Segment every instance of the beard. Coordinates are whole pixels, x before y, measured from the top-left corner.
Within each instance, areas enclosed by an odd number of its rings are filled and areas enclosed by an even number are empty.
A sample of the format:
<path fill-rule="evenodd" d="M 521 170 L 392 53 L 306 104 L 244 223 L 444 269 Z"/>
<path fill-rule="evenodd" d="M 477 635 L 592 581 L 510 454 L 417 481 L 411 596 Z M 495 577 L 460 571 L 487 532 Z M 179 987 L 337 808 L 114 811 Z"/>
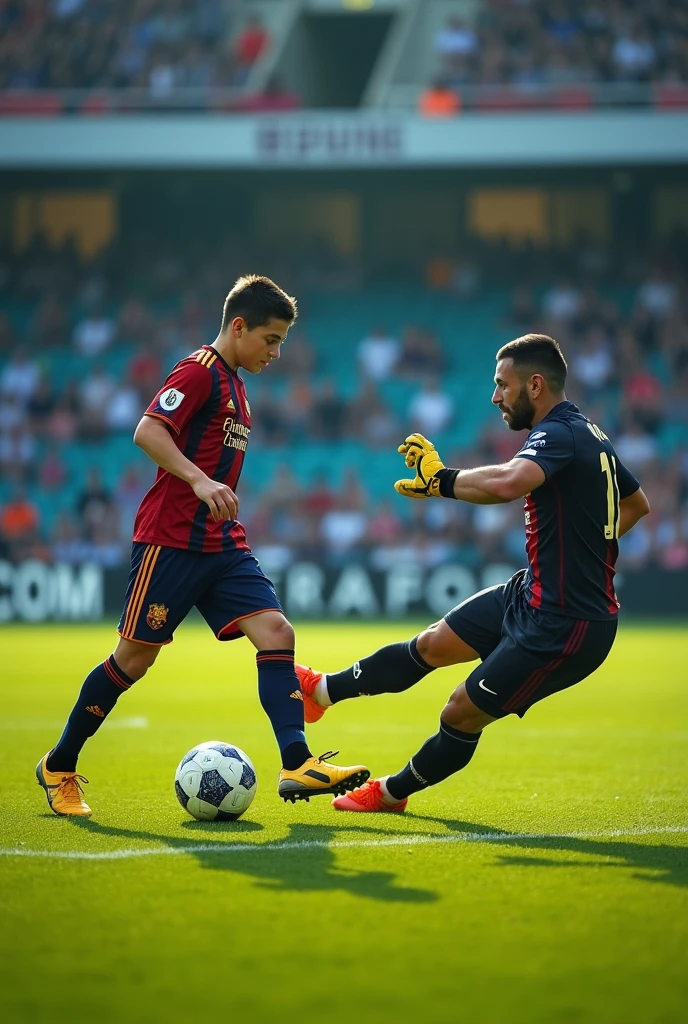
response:
<path fill-rule="evenodd" d="M 503 411 L 505 415 L 508 428 L 514 431 L 519 431 L 531 428 L 533 419 L 535 414 L 535 408 L 528 396 L 527 390 L 527 386 L 524 384 L 517 398 L 511 407 L 503 406 Z"/>

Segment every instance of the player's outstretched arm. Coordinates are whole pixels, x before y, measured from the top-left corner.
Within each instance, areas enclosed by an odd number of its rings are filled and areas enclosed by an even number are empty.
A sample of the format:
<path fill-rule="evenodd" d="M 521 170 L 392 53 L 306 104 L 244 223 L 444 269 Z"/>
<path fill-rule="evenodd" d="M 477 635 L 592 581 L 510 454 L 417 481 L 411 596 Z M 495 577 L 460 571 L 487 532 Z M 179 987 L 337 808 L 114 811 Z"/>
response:
<path fill-rule="evenodd" d="M 453 483 L 453 496 L 458 499 L 477 504 L 506 503 L 529 494 L 546 481 L 545 473 L 537 463 L 515 458 L 508 463 L 458 471 Z"/>
<path fill-rule="evenodd" d="M 505 503 L 524 496 L 541 485 L 545 480 L 545 474 L 538 464 L 529 460 L 514 458 L 509 463 L 466 470 L 449 469 L 444 466 L 432 442 L 418 434 L 408 436 L 398 450 L 405 455 L 406 465 L 416 471 L 416 478 L 396 481 L 395 488 L 399 494 L 412 498 L 451 497 L 477 504 Z"/>
<path fill-rule="evenodd" d="M 162 420 L 145 414 L 138 425 L 134 435 L 134 441 L 156 464 L 189 484 L 199 499 L 207 504 L 214 521 L 236 519 L 238 512 L 238 500 L 231 488 L 210 478 L 192 462 L 184 456 L 175 443 L 169 429 Z"/>
<path fill-rule="evenodd" d="M 621 499 L 619 505 L 619 537 L 629 532 L 641 518 L 649 513 L 650 509 L 649 502 L 642 488 L 638 488 L 633 494 Z"/>

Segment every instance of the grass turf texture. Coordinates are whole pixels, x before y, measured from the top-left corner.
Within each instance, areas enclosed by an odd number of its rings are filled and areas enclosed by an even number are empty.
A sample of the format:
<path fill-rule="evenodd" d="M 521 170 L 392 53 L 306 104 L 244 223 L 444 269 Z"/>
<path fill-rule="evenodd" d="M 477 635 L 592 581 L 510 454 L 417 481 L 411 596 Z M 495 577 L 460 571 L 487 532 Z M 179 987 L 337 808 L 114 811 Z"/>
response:
<path fill-rule="evenodd" d="M 688 727 L 685 631 L 625 626 L 606 665 L 590 680 L 539 705 L 521 723 L 513 717 L 487 730 L 475 759 L 463 774 L 412 800 L 408 816 L 354 816 L 334 813 L 326 798 L 289 807 L 276 799 L 277 755 L 270 729 L 257 700 L 253 652 L 247 641 L 218 645 L 203 627 L 187 625 L 151 672 L 127 694 L 81 758 L 94 817 L 88 823 L 54 817 L 33 778 L 34 764 L 55 740 L 83 676 L 112 649 L 113 632 L 107 627 L 5 627 L 0 634 L 4 675 L 2 690 L 3 809 L 1 849 L 123 855 L 118 859 L 74 859 L 6 854 L 1 859 L 0 1017 L 7 1022 L 175 1022 L 210 1014 L 242 1021 L 415 1022 L 671 1022 L 685 1019 L 688 853 L 686 778 Z M 397 770 L 435 727 L 445 696 L 466 674 L 460 667 L 437 673 L 406 694 L 344 703 L 308 730 L 314 752 L 340 748 L 340 763 L 366 761 L 374 775 Z M 244 820 L 228 824 L 196 823 L 179 808 L 171 785 L 177 760 L 197 742 L 212 739 L 230 740 L 245 748 L 256 764 L 260 790 Z M 297 632 L 297 656 L 316 666 L 335 669 L 384 643 L 411 635 L 408 625 L 303 625 Z"/>

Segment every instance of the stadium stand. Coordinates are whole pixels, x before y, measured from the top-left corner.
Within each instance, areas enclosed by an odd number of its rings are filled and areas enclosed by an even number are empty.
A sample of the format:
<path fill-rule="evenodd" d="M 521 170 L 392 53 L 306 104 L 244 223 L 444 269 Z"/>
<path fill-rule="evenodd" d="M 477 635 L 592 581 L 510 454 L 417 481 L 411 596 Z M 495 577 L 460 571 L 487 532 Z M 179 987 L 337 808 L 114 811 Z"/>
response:
<path fill-rule="evenodd" d="M 408 107 L 419 100 L 429 82 L 441 81 L 460 96 L 460 109 L 513 111 L 538 109 L 579 110 L 593 107 L 653 104 L 664 108 L 686 106 L 685 84 L 688 77 L 688 21 L 685 8 L 668 0 L 651 4 L 648 0 L 599 0 L 587 4 L 568 0 L 429 0 L 417 6 L 398 45 L 399 57 L 386 82 L 380 82 L 375 100 L 383 106 Z"/>
<path fill-rule="evenodd" d="M 127 112 L 143 109 L 260 110 L 291 109 L 299 103 L 300 82 L 305 106 L 320 106 L 328 93 L 326 67 L 343 48 L 352 47 L 351 61 L 343 54 L 336 76 L 343 81 L 362 57 L 361 46 L 378 12 L 371 6 L 351 7 L 346 18 L 359 21 L 351 36 L 334 27 L 328 35 L 324 25 L 333 10 L 290 0 L 149 0 L 4 0 L 0 5 L 0 115 Z M 427 88 L 440 83 L 458 96 L 453 103 L 443 100 L 443 114 L 455 114 L 464 109 L 513 111 L 538 109 L 581 110 L 596 106 L 655 105 L 664 110 L 688 106 L 688 15 L 684 5 L 667 0 L 554 0 L 397 0 L 384 8 L 390 25 L 372 33 L 362 88 L 351 82 L 341 95 L 358 96 L 364 105 L 413 108 L 422 99 L 421 112 L 437 113 Z M 332 91 L 328 106 L 340 105 Z M 302 76 L 305 64 L 313 81 Z"/>
<path fill-rule="evenodd" d="M 30 3 L 5 0 L 0 6 L 0 114 L 12 115 L 73 113 L 96 114 L 173 106 L 209 109 L 241 109 L 244 98 L 264 91 L 276 42 L 283 36 L 288 5 L 276 0 L 152 0 L 36 0 Z"/>
<path fill-rule="evenodd" d="M 591 286 L 590 255 L 574 247 L 555 263 L 560 277 L 552 278 L 552 257 L 484 246 L 473 259 L 440 275 L 436 260 L 427 264 L 425 286 L 407 281 L 334 291 L 313 276 L 312 259 L 290 271 L 304 312 L 277 366 L 248 382 L 253 410 L 252 439 L 240 491 L 242 514 L 255 544 L 283 565 L 303 554 L 337 565 L 367 551 L 380 567 L 401 553 L 432 566 L 457 555 L 469 563 L 485 552 L 512 562 L 522 557 L 522 514 L 519 506 L 474 507 L 402 502 L 390 489 L 400 470 L 396 444 L 412 429 L 426 429 L 450 464 L 465 466 L 508 458 L 516 450 L 519 435 L 508 434 L 490 406 L 494 352 L 499 344 L 527 330 L 546 330 L 561 340 L 570 362 L 570 396 L 615 439 L 621 458 L 640 473 L 653 496 L 653 514 L 624 542 L 627 566 L 642 566 L 653 559 L 668 569 L 688 567 L 688 309 L 685 277 L 679 273 L 685 245 L 658 267 L 636 268 L 632 281 L 622 267 L 609 266 Z M 146 252 L 146 277 L 135 262 L 125 265 L 116 247 L 87 262 L 68 243 L 53 249 L 38 237 L 20 258 L 3 258 L 0 328 L 0 542 L 3 556 L 124 564 L 132 518 L 153 470 L 130 440 L 137 418 L 176 359 L 215 337 L 227 261 L 218 251 L 199 267 Z M 360 445 L 365 445 L 373 472 L 364 487 L 355 470 Z"/>

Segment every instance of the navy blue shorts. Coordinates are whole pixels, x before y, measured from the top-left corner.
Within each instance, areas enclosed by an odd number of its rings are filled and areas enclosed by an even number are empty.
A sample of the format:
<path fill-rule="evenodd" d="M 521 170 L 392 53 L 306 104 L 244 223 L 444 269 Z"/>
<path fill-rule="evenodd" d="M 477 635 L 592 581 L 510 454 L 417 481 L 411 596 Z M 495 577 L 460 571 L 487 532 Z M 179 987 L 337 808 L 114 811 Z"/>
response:
<path fill-rule="evenodd" d="M 244 635 L 236 625 L 238 620 L 268 610 L 281 608 L 274 586 L 262 571 L 256 558 L 249 550 L 238 550 L 207 554 L 150 544 L 135 542 L 132 547 L 131 569 L 123 612 L 118 627 L 119 634 L 125 639 L 159 646 L 171 642 L 175 628 L 184 620 L 193 607 L 197 608 L 219 640 L 232 640 Z"/>
<path fill-rule="evenodd" d="M 488 715 L 498 718 L 514 713 L 522 717 L 532 705 L 556 692 L 578 683 L 593 672 L 604 662 L 614 642 L 617 626 L 617 618 L 599 621 L 575 619 L 531 608 L 522 585 L 525 569 L 505 583 L 483 591 L 452 609 L 445 617 L 447 624 L 466 643 L 479 653 L 482 662 L 466 680 L 466 690 L 471 701 Z"/>

